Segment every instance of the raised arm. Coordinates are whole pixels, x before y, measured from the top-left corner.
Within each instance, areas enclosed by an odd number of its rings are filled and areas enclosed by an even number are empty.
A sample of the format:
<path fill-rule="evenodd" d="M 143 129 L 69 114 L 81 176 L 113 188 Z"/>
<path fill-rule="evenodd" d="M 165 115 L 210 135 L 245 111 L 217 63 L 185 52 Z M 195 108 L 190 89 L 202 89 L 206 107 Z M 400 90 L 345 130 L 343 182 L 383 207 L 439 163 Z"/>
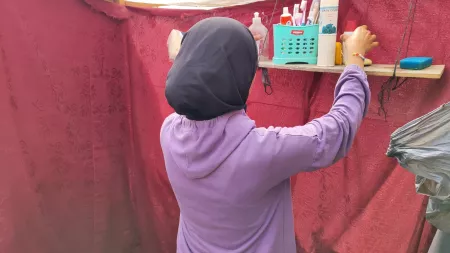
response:
<path fill-rule="evenodd" d="M 329 166 L 345 156 L 349 151 L 361 122 L 367 111 L 370 100 L 370 91 L 366 75 L 363 70 L 363 59 L 351 55 L 351 65 L 347 66 L 339 79 L 335 90 L 333 107 L 327 114 L 303 126 L 288 128 L 257 128 L 247 137 L 251 143 L 258 143 L 258 148 L 254 150 L 264 159 L 258 167 L 260 168 L 259 175 L 262 182 L 272 185 L 300 172 L 311 171 Z M 351 42 L 358 44 L 370 43 L 362 49 L 355 47 L 350 49 L 362 54 L 371 49 L 376 38 L 367 31 L 366 27 L 360 27 L 359 36 L 357 30 L 355 33 L 358 37 Z M 362 39 L 360 37 L 366 38 L 366 42 Z"/>

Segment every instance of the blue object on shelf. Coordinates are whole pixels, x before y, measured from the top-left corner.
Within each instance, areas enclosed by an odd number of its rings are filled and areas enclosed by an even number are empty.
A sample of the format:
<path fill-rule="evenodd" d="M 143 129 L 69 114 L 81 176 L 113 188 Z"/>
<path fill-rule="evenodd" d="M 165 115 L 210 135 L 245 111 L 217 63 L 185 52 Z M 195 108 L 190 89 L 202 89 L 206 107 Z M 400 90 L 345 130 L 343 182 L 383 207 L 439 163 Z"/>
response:
<path fill-rule="evenodd" d="M 311 64 L 317 64 L 318 46 L 319 25 L 299 26 L 288 26 L 277 24 L 273 25 L 274 37 L 274 52 L 273 63 L 276 64 L 302 63 Z"/>
<path fill-rule="evenodd" d="M 421 70 L 430 67 L 432 64 L 432 58 L 430 57 L 411 57 L 407 58 L 400 60 L 400 68 L 403 69 Z"/>

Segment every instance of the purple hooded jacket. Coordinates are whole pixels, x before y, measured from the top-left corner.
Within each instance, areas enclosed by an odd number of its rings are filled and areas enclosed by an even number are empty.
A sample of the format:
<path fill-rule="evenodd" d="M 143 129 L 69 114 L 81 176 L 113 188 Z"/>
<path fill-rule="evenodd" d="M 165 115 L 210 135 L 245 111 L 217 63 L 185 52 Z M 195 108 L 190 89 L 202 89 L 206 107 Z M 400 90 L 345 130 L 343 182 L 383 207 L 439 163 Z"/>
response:
<path fill-rule="evenodd" d="M 244 109 L 234 110 L 208 120 L 192 120 L 185 116 L 175 113 L 166 118 L 161 128 L 161 143 L 167 172 L 180 208 L 180 217 L 177 242 L 177 253 L 223 253 L 228 252 L 273 253 L 296 253 L 290 182 L 290 177 L 302 172 L 308 172 L 329 166 L 347 154 L 370 101 L 370 91 L 365 73 L 357 66 L 347 66 L 338 82 L 335 91 L 333 105 L 329 113 L 303 126 L 258 128 L 253 120 L 248 117 Z"/>

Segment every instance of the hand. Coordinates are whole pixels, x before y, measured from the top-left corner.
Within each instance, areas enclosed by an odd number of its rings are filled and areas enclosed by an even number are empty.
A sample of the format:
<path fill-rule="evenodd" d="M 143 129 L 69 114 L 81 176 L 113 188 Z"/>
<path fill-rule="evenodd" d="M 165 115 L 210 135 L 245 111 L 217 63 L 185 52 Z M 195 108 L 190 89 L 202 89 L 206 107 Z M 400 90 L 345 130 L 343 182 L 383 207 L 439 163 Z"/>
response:
<path fill-rule="evenodd" d="M 379 45 L 379 42 L 376 41 L 376 35 L 372 34 L 368 29 L 367 31 L 367 26 L 364 25 L 357 28 L 351 36 L 343 34 L 341 37 L 341 39 L 345 45 L 348 50 L 346 51 L 350 54 L 357 53 L 361 53 L 359 54 L 364 55 L 371 50 Z"/>
<path fill-rule="evenodd" d="M 364 56 L 368 52 L 379 45 L 379 42 L 376 41 L 376 35 L 371 34 L 371 32 L 367 30 L 367 26 L 364 25 L 357 28 L 351 36 L 345 34 L 341 36 L 341 40 L 342 40 L 346 49 L 345 51 L 347 55 L 344 56 L 344 59 L 347 59 L 347 65 L 351 65 L 354 64 L 359 66 L 363 68 L 364 66 L 364 61 L 358 57 L 352 55 L 355 53 L 358 53 Z"/>

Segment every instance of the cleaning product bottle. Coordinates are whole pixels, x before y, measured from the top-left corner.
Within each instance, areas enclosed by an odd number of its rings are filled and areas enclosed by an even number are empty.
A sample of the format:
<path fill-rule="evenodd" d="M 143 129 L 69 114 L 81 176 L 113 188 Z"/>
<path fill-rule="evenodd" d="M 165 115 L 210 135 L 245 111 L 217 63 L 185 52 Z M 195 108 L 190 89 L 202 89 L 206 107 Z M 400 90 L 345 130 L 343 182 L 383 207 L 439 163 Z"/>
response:
<path fill-rule="evenodd" d="M 348 20 L 345 27 L 344 32 L 343 34 L 345 35 L 352 36 L 357 27 L 356 21 L 352 20 Z M 347 55 L 347 51 L 345 43 L 344 44 L 342 48 L 343 58 L 344 65 L 345 64 L 347 64 L 348 57 Z"/>
<path fill-rule="evenodd" d="M 280 18 L 280 24 L 283 25 L 292 26 L 293 24 L 293 20 L 292 16 L 289 12 L 288 7 L 284 7 L 283 9 L 283 13 Z"/>
<path fill-rule="evenodd" d="M 302 21 L 301 25 L 304 26 L 305 26 L 306 22 L 306 14 L 307 4 L 307 0 L 302 0 L 300 7 L 300 8 L 302 12 Z"/>
<path fill-rule="evenodd" d="M 335 60 L 336 42 L 337 32 L 338 14 L 339 0 L 321 0 L 320 4 L 319 25 L 318 47 L 318 51 L 317 66 L 335 66 Z"/>
<path fill-rule="evenodd" d="M 301 12 L 300 14 L 300 4 L 295 4 L 294 7 L 293 15 L 294 23 L 295 26 L 301 26 L 302 22 L 302 18 L 303 16 Z"/>
<path fill-rule="evenodd" d="M 250 25 L 249 29 L 252 33 L 259 34 L 262 38 L 256 42 L 258 50 L 259 59 L 262 60 L 268 60 L 269 58 L 269 42 L 268 29 L 262 24 L 261 19 L 258 12 L 255 12 L 254 15 L 251 26 Z"/>

